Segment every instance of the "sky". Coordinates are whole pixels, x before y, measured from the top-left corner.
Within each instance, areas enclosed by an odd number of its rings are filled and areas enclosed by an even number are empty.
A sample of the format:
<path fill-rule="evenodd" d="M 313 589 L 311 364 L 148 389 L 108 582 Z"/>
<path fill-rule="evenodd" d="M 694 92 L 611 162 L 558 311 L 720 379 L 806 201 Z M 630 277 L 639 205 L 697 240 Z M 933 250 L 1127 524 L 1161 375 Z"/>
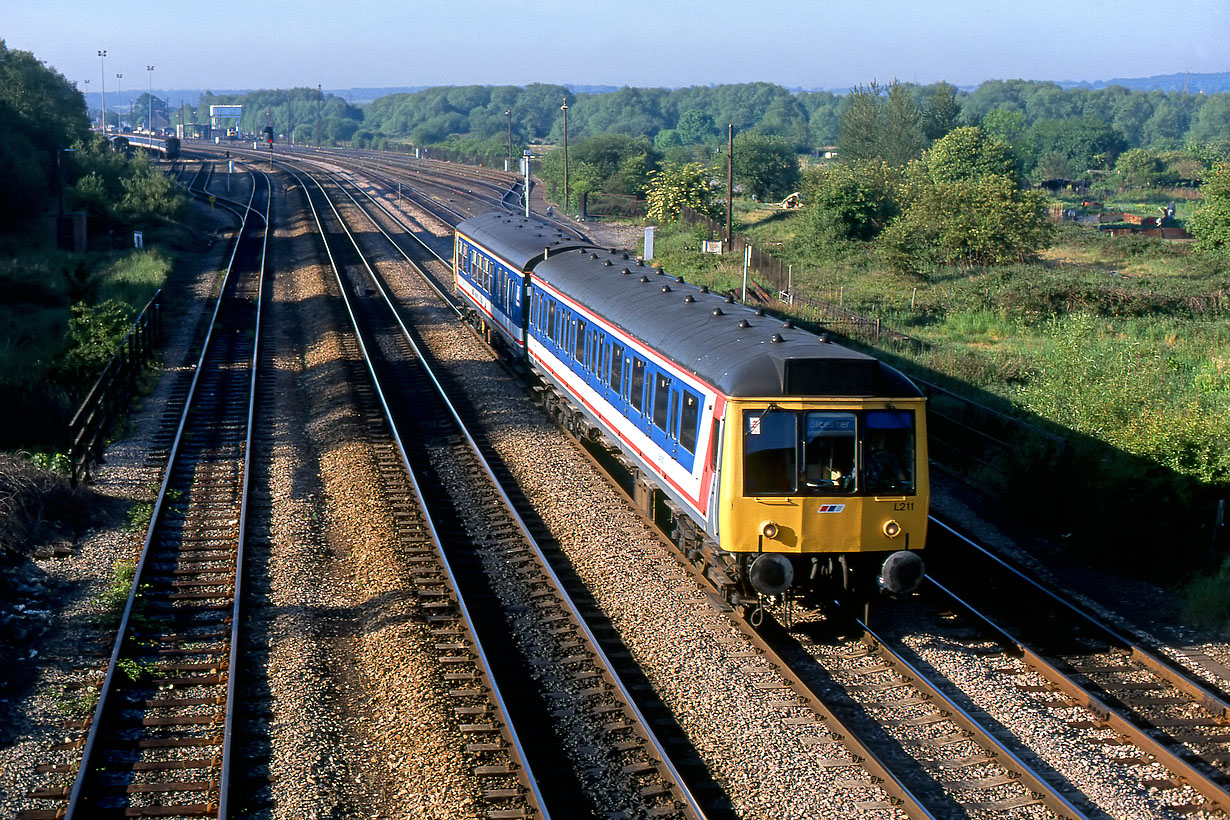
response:
<path fill-rule="evenodd" d="M 88 0 L 4 0 L 0 13 L 0 36 L 10 49 L 27 50 L 93 95 L 104 80 L 107 91 L 158 89 L 352 88 L 482 84 L 523 86 L 529 83 L 660 87 L 769 81 L 790 88 L 843 90 L 875 80 L 974 86 L 989 79 L 1094 80 L 1230 71 L 1230 0 L 1064 0 L 864 0 L 857 2 L 790 0 L 515 0 L 212 0 L 198 4 Z"/>

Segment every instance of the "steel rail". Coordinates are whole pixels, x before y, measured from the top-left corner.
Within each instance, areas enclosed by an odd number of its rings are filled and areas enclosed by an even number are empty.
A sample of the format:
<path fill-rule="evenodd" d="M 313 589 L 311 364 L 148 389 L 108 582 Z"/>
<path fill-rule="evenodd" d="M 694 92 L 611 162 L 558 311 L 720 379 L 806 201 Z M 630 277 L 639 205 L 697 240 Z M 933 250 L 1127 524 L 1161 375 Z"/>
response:
<path fill-rule="evenodd" d="M 1222 722 L 1230 723 L 1230 705 L 1223 697 L 1192 677 L 1181 667 L 1172 661 L 1140 645 L 1139 641 L 1125 635 L 1047 587 L 934 516 L 929 516 L 929 520 L 983 555 L 1018 580 L 1026 584 L 1084 623 L 1130 651 L 1132 658 L 1171 685 L 1193 698 L 1204 708 Z"/>
<path fill-rule="evenodd" d="M 704 818 L 706 814 L 652 728 L 582 613 L 565 590 L 564 585 L 511 499 L 461 417 L 446 389 L 427 363 L 429 359 L 415 341 L 396 306 L 394 299 L 364 258 L 364 263 L 377 289 L 414 354 L 424 365 L 426 372 L 456 425 L 526 542 L 530 546 L 551 582 L 561 594 L 561 598 L 576 625 L 592 648 L 607 677 L 627 705 L 632 717 L 639 723 L 643 735 L 653 748 L 658 759 L 667 770 L 678 788 L 686 807 L 695 817 Z M 346 227 L 346 232 L 360 256 L 364 257 L 353 235 Z M 335 210 L 335 214 L 345 227 L 344 222 Z"/>
<path fill-rule="evenodd" d="M 875 751 L 868 746 L 858 732 L 828 706 L 823 695 L 796 674 L 794 678 L 800 697 L 839 741 L 850 751 L 857 763 L 875 779 L 911 820 L 938 820 L 939 816 L 933 813 L 926 805 Z M 720 602 L 719 592 L 705 573 L 696 567 L 662 531 L 654 520 L 644 515 L 635 499 L 622 484 L 611 475 L 608 468 L 590 452 L 586 442 L 561 426 L 565 434 L 575 442 L 584 458 L 610 481 L 610 485 L 638 514 L 685 573 L 716 602 Z M 792 669 L 791 665 L 769 640 L 743 617 L 733 616 L 730 621 L 751 644 L 773 665 L 781 669 Z"/>
<path fill-rule="evenodd" d="M 904 679 L 922 691 L 932 700 L 942 704 L 940 713 L 977 738 L 975 742 L 1012 775 L 1021 781 L 1045 805 L 1059 816 L 1073 820 L 1089 820 L 1089 815 L 1079 809 L 1047 782 L 1042 776 L 985 728 L 971 715 L 938 687 L 923 673 L 910 663 L 904 656 L 893 649 L 890 644 L 874 632 L 862 619 L 854 618 L 873 648 L 879 650 Z"/>
<path fill-rule="evenodd" d="M 70 793 L 65 815 L 66 820 L 74 820 L 79 812 L 90 811 L 81 805 L 87 779 L 93 767 L 93 758 L 99 734 L 119 670 L 120 655 L 128 633 L 138 592 L 141 588 L 152 544 L 162 517 L 173 472 L 171 466 L 177 459 L 202 372 L 202 367 L 213 343 L 218 317 L 223 301 L 222 296 L 231 279 L 234 264 L 248 221 L 248 215 L 253 212 L 251 204 L 257 194 L 255 184 L 236 237 L 210 321 L 210 330 L 202 347 L 188 392 L 188 399 L 181 414 L 168 459 L 167 466 L 154 503 L 133 581 L 120 621 L 105 677 L 87 736 L 77 775 Z"/>
<path fill-rule="evenodd" d="M 458 579 L 443 547 L 442 540 L 431 514 L 424 502 L 424 495 L 399 430 L 394 422 L 389 404 L 361 334 L 355 333 L 355 340 L 372 381 L 373 389 L 389 427 L 407 477 L 421 509 L 430 538 L 456 598 L 457 605 L 464 623 L 473 623 L 470 608 L 461 594 Z M 471 630 L 475 653 L 478 657 L 478 665 L 483 669 L 491 696 L 500 712 L 505 718 L 505 735 L 525 768 L 524 782 L 531 792 L 544 820 L 549 820 L 550 816 L 538 784 L 539 780 L 530 767 L 519 735 L 511 721 L 505 700 L 495 679 L 490 673 L 491 665 L 485 648 Z M 311 197 L 307 195 L 308 187 L 299 171 L 287 168 L 288 172 L 303 186 L 306 198 L 321 236 L 325 251 L 343 297 L 343 305 L 353 326 L 358 327 L 358 320 L 347 294 L 349 290 L 340 266 L 334 256 L 321 218 Z M 304 176 L 315 182 L 314 178 L 303 171 Z M 347 231 L 353 243 L 354 237 Z"/>
<path fill-rule="evenodd" d="M 1100 720 L 1154 757 L 1173 774 L 1181 778 L 1223 813 L 1230 813 L 1230 793 L 1179 756 L 1164 744 L 1156 740 L 1117 710 L 1080 685 L 1038 653 L 959 596 L 928 575 L 925 579 L 958 604 L 988 629 L 1021 652 L 1026 663 L 1058 689 L 1095 715 Z"/>
<path fill-rule="evenodd" d="M 231 769 L 234 761 L 233 736 L 236 717 L 237 687 L 240 647 L 240 631 L 249 493 L 252 470 L 252 442 L 258 396 L 259 366 L 261 353 L 261 332 L 270 220 L 273 199 L 272 182 L 262 170 L 261 175 L 266 179 L 269 193 L 263 217 L 266 229 L 263 233 L 256 299 L 255 335 L 250 363 L 250 377 L 247 425 L 244 447 L 244 466 L 242 478 L 235 579 L 228 681 L 223 737 L 223 750 L 219 780 L 218 820 L 228 820 L 230 813 Z"/>

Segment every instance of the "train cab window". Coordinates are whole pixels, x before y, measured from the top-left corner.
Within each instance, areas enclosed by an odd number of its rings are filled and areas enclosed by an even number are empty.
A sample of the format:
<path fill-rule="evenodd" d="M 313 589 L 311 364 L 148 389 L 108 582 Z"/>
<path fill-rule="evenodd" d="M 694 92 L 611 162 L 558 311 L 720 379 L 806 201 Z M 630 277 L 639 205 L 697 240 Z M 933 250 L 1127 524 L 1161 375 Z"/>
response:
<path fill-rule="evenodd" d="M 846 412 L 808 412 L 804 416 L 803 461 L 803 483 L 806 491 L 818 494 L 842 493 L 853 492 L 855 485 L 854 473 L 856 424 L 855 414 Z"/>
<path fill-rule="evenodd" d="M 797 463 L 799 418 L 797 413 L 781 411 L 771 407 L 763 411 L 748 411 L 744 413 L 743 434 L 744 464 L 744 496 L 751 496 L 794 493 L 797 487 L 798 471 Z"/>
<path fill-rule="evenodd" d="M 656 378 L 654 387 L 653 408 L 652 416 L 654 425 L 664 432 L 669 430 L 670 416 L 670 394 L 671 378 L 660 374 Z"/>
<path fill-rule="evenodd" d="M 637 413 L 643 415 L 643 400 L 646 362 L 639 358 L 633 358 L 630 382 L 629 401 Z"/>
<path fill-rule="evenodd" d="M 620 345 L 613 345 L 611 348 L 611 362 L 609 372 L 609 377 L 607 383 L 609 387 L 617 392 L 621 390 L 623 379 L 624 347 Z"/>
<path fill-rule="evenodd" d="M 863 439 L 861 451 L 861 490 L 870 494 L 911 494 L 915 493 L 914 468 L 914 420 L 912 411 L 870 411 L 865 414 Z"/>
<path fill-rule="evenodd" d="M 700 408 L 700 399 L 694 394 L 685 390 L 682 394 L 682 403 L 679 436 L 679 444 L 690 453 L 695 453 L 697 439 Z"/>

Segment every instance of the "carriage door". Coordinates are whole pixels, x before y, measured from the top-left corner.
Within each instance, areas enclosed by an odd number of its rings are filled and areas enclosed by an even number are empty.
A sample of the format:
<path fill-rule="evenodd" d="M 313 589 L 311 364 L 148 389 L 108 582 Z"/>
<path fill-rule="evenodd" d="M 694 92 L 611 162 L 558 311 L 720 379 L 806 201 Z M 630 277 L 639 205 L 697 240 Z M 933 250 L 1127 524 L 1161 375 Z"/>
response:
<path fill-rule="evenodd" d="M 672 459 L 678 460 L 678 447 L 682 396 L 681 389 L 677 382 L 672 382 L 670 393 L 669 418 L 669 427 L 670 433 L 668 451 Z"/>
<path fill-rule="evenodd" d="M 673 425 L 677 423 L 677 414 L 672 403 L 677 401 L 677 392 L 672 389 L 673 379 L 659 371 L 653 375 L 651 439 L 669 456 L 673 459 L 674 451 L 675 431 Z"/>

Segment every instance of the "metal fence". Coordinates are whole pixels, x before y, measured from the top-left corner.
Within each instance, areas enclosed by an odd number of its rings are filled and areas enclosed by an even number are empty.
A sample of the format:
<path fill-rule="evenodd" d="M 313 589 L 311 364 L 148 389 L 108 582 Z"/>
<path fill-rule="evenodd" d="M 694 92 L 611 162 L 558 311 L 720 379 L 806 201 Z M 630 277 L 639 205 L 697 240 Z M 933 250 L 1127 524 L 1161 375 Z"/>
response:
<path fill-rule="evenodd" d="M 160 305 L 161 289 L 152 297 L 133 324 L 69 423 L 67 431 L 72 484 L 89 478 L 91 465 L 103 462 L 102 454 L 105 438 L 113 423 L 126 409 L 136 391 L 139 374 L 152 356 L 155 345 L 161 338 Z"/>

